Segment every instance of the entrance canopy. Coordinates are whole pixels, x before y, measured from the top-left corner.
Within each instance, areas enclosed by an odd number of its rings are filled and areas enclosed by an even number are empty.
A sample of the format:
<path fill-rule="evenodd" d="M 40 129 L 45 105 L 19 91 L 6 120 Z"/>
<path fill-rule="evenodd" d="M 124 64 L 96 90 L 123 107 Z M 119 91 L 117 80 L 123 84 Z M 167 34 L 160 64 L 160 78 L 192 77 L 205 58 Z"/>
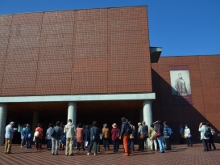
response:
<path fill-rule="evenodd" d="M 29 102 L 67 102 L 72 101 L 76 102 L 87 101 L 113 101 L 132 100 L 154 100 L 155 98 L 155 93 L 134 93 L 130 94 L 98 94 L 80 95 L 57 95 L 39 96 L 22 96 L 4 97 L 0 97 L 0 103 L 10 103 Z"/>

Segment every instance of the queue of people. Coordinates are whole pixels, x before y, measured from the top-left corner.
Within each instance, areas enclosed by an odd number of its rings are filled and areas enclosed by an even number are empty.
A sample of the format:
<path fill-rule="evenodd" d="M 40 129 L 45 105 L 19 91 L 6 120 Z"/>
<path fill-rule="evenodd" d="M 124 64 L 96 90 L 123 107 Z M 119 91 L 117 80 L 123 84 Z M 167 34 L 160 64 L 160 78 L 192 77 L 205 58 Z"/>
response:
<path fill-rule="evenodd" d="M 77 125 L 77 127 L 74 126 L 70 118 L 65 126 L 64 126 L 63 122 L 56 122 L 54 126 L 51 122 L 46 131 L 45 139 L 47 140 L 47 149 L 50 150 L 52 155 L 58 155 L 58 150 L 65 150 L 65 156 L 74 156 L 73 149 L 73 145 L 75 141 L 77 151 L 88 149 L 87 155 L 91 155 L 92 149 L 94 149 L 94 156 L 100 151 L 100 143 L 102 139 L 104 150 L 110 150 L 109 144 L 111 138 L 113 146 L 113 153 L 118 153 L 119 145 L 119 140 L 122 140 L 123 143 L 124 153 L 125 156 L 129 156 L 134 150 L 134 141 L 137 135 L 138 143 L 138 147 L 137 151 L 143 151 L 147 145 L 148 138 L 150 142 L 150 147 L 151 151 L 155 150 L 155 151 L 159 150 L 159 152 L 163 153 L 167 150 L 171 150 L 170 138 L 173 134 L 172 130 L 168 125 L 166 121 L 162 122 L 159 120 L 151 124 L 149 130 L 144 121 L 137 124 L 138 128 L 137 133 L 134 125 L 124 117 L 121 120 L 121 128 L 119 129 L 116 123 L 112 123 L 112 128 L 110 129 L 107 124 L 103 124 L 103 127 L 101 131 L 99 130 L 97 121 L 93 121 L 91 129 L 87 124 L 84 129 L 81 123 Z M 42 149 L 42 142 L 44 137 L 42 124 L 39 122 L 33 136 L 31 132 L 30 125 L 28 124 L 23 125 L 21 136 L 21 147 L 26 147 L 26 149 L 32 148 L 32 138 L 35 143 L 37 152 Z M 215 132 L 209 123 L 202 122 L 199 126 L 200 138 L 202 142 L 204 147 L 204 151 L 216 150 L 215 143 L 214 145 L 213 139 Z M 13 128 L 15 122 L 10 122 L 5 129 L 5 154 L 11 154 L 11 147 L 14 131 L 17 129 Z M 188 147 L 193 147 L 191 139 L 192 135 L 189 127 L 186 124 L 184 129 L 182 125 L 180 125 L 180 131 L 179 129 L 180 139 L 180 144 L 184 143 L 184 138 Z"/>

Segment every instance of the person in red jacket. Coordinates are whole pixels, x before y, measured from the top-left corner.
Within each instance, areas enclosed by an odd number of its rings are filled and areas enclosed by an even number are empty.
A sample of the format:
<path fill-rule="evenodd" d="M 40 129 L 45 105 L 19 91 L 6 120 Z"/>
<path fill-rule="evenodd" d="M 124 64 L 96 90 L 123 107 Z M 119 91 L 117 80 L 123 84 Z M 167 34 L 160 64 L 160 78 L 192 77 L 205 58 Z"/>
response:
<path fill-rule="evenodd" d="M 119 143 L 119 136 L 120 132 L 118 128 L 117 129 L 117 125 L 115 122 L 112 126 L 112 128 L 111 132 L 112 136 L 110 137 L 112 137 L 113 147 L 113 151 L 114 153 L 118 153 Z"/>
<path fill-rule="evenodd" d="M 43 136 L 43 132 L 42 125 L 41 123 L 38 123 L 38 127 L 35 129 L 36 130 L 34 131 L 39 133 L 38 136 L 35 136 L 36 145 L 36 149 L 39 151 L 41 148 L 42 140 Z"/>

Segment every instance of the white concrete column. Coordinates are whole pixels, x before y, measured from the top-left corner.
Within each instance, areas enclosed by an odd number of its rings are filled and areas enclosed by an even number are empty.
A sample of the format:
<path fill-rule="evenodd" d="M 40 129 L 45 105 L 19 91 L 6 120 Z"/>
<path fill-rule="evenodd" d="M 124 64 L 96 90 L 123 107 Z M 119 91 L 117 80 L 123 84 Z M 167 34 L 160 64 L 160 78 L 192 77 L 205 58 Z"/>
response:
<path fill-rule="evenodd" d="M 34 111 L 33 114 L 32 127 L 32 131 L 34 132 L 36 127 L 38 126 L 39 118 L 39 112 L 38 111 Z"/>
<path fill-rule="evenodd" d="M 143 121 L 145 121 L 145 124 L 148 125 L 148 130 L 150 129 L 150 125 L 151 125 L 153 121 L 152 116 L 152 101 L 150 100 L 147 100 L 143 101 Z M 145 146 L 147 149 L 147 146 L 150 147 L 150 144 L 149 137 L 146 142 Z"/>
<path fill-rule="evenodd" d="M 67 122 L 68 120 L 68 119 L 72 119 L 72 124 L 73 122 L 75 129 L 76 127 L 76 120 L 77 110 L 77 106 L 76 102 L 69 102 L 68 107 L 68 115 Z"/>
<path fill-rule="evenodd" d="M 4 141 L 5 131 L 6 124 L 7 110 L 7 105 L 5 104 L 0 104 L 0 145 L 4 145 Z"/>

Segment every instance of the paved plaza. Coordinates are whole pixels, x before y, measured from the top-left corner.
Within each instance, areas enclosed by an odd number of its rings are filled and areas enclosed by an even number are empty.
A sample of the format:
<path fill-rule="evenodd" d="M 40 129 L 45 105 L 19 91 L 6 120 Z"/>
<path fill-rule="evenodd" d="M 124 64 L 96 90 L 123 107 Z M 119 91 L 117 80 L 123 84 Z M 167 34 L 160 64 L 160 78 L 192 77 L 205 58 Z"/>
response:
<path fill-rule="evenodd" d="M 12 147 L 12 154 L 3 154 L 4 146 L 0 146 L 1 151 L 0 154 L 0 164 L 3 165 L 15 164 L 16 165 L 30 165 L 34 164 L 38 165 L 49 164 L 72 164 L 83 165 L 87 164 L 104 165 L 133 164 L 141 165 L 141 164 L 164 165 L 220 165 L 220 144 L 216 144 L 217 150 L 207 152 L 203 152 L 203 148 L 202 144 L 198 143 L 193 145 L 193 147 L 188 147 L 185 145 L 172 145 L 172 151 L 165 151 L 165 153 L 162 153 L 154 151 L 146 150 L 142 152 L 138 151 L 134 151 L 130 156 L 123 156 L 123 152 L 122 145 L 120 147 L 119 154 L 113 154 L 112 150 L 106 151 L 102 150 L 102 145 L 101 148 L 101 152 L 97 156 L 91 155 L 86 155 L 87 151 L 78 151 L 74 150 L 74 156 L 66 156 L 63 151 L 59 151 L 59 155 L 52 155 L 51 152 L 43 147 L 42 151 L 38 151 L 34 148 L 30 149 L 22 148 L 18 145 L 14 144 Z"/>

